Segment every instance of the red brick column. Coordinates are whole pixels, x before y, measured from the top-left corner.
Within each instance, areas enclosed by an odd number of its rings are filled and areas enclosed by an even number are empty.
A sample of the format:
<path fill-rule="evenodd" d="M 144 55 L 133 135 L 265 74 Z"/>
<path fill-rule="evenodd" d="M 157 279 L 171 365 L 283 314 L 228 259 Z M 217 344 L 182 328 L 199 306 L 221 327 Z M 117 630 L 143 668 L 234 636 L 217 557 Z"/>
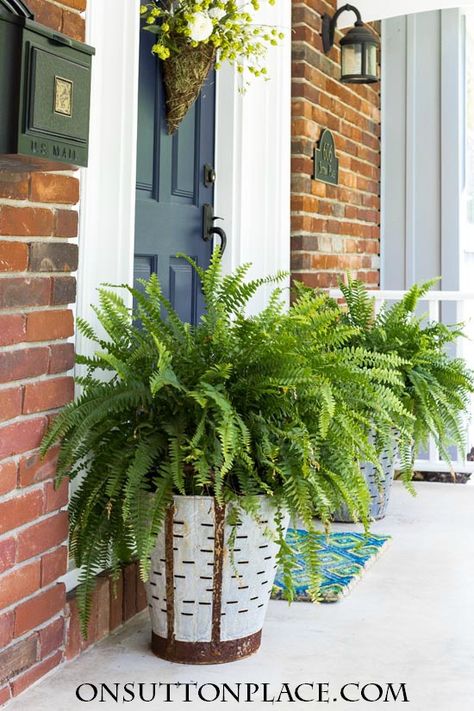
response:
<path fill-rule="evenodd" d="M 73 316 L 69 305 L 75 301 L 76 283 L 73 274 L 77 267 L 77 245 L 72 240 L 77 236 L 78 222 L 79 180 L 75 173 L 51 173 L 11 174 L 0 172 L 0 704 L 19 693 L 62 661 L 64 655 L 65 589 L 57 581 L 67 568 L 67 483 L 55 492 L 53 481 L 56 452 L 40 462 L 37 449 L 50 418 L 73 397 L 73 380 L 70 374 L 74 359 L 73 344 L 70 340 L 74 333 Z M 37 20 L 79 39 L 84 38 L 84 20 L 80 13 L 85 9 L 86 0 L 27 0 Z"/>
<path fill-rule="evenodd" d="M 328 287 L 337 285 L 338 277 L 348 270 L 371 286 L 379 285 L 380 191 L 380 85 L 357 86 L 340 83 L 340 52 L 338 41 L 342 34 L 336 33 L 337 43 L 328 55 L 323 54 L 321 35 L 321 15 L 325 12 L 334 15 L 337 0 L 292 0 L 293 12 L 292 129 L 292 275 L 314 287 Z M 312 180 L 314 147 L 325 127 L 334 132 L 339 163 L 339 186 L 334 186 Z"/>

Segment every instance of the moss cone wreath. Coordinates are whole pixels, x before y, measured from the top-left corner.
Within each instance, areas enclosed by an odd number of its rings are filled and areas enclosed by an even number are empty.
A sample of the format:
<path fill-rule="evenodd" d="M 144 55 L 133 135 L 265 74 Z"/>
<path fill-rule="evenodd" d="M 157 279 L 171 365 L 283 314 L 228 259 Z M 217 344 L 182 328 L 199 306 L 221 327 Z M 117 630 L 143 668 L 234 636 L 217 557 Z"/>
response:
<path fill-rule="evenodd" d="M 167 122 L 169 135 L 173 134 L 179 126 L 190 108 L 197 98 L 206 79 L 216 59 L 216 48 L 210 43 L 206 44 L 202 43 L 195 47 L 188 44 L 182 44 L 179 51 L 173 54 L 163 62 L 163 79 L 165 90 Z"/>

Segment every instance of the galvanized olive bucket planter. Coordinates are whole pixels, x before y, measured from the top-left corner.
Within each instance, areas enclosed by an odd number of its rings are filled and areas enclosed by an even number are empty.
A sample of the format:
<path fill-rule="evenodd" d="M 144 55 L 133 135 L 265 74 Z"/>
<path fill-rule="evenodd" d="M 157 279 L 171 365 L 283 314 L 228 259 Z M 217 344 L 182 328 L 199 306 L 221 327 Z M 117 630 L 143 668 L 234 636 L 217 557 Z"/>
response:
<path fill-rule="evenodd" d="M 394 443 L 392 456 L 389 450 L 384 450 L 381 455 L 380 462 L 383 470 L 384 478 L 381 482 L 380 477 L 373 464 L 367 462 L 361 463 L 361 470 L 364 475 L 369 489 L 371 501 L 370 510 L 370 517 L 374 520 L 379 520 L 385 517 L 390 497 L 394 477 L 396 462 L 396 446 Z M 354 522 L 347 508 L 342 506 L 334 515 L 333 520 L 339 522 L 353 523 Z"/>
<path fill-rule="evenodd" d="M 166 522 L 151 556 L 151 573 L 146 588 L 152 627 L 152 650 L 159 657 L 176 662 L 192 664 L 211 664 L 229 662 L 246 657 L 257 651 L 260 645 L 262 629 L 276 571 L 276 557 L 278 546 L 267 533 L 276 531 L 275 510 L 266 498 L 262 497 L 259 522 L 244 514 L 237 529 L 232 555 L 229 546 L 232 527 L 226 524 L 226 511 L 211 497 L 174 496 L 174 506 L 168 510 Z"/>

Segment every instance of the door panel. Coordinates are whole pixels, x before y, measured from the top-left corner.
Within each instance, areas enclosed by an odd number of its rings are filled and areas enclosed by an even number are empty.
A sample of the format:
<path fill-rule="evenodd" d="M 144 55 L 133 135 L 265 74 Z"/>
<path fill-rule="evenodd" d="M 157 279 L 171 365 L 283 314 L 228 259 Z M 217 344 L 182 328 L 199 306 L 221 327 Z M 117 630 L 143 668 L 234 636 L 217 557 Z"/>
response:
<path fill-rule="evenodd" d="M 163 88 L 160 73 L 160 62 L 150 53 L 154 38 L 150 33 L 142 32 L 140 58 L 136 211 L 135 279 L 146 278 L 153 272 L 157 273 L 167 296 L 182 318 L 194 323 L 203 311 L 201 291 L 191 269 L 185 260 L 176 257 L 176 253 L 184 253 L 194 258 L 202 266 L 206 266 L 210 259 L 212 244 L 202 240 L 203 204 L 213 202 L 213 185 L 204 185 L 204 164 L 214 165 L 215 99 L 215 74 L 211 73 L 198 99 L 188 113 L 177 132 L 172 136 L 167 135 Z"/>

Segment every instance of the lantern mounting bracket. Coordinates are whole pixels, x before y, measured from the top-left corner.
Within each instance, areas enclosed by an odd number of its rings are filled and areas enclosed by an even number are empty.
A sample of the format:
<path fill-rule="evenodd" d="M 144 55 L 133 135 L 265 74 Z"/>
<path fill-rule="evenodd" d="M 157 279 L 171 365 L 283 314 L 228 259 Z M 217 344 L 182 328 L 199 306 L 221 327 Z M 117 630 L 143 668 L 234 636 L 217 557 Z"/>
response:
<path fill-rule="evenodd" d="M 13 14 L 17 16 L 22 17 L 29 19 L 34 19 L 34 16 L 23 0 L 0 0 L 0 7 Z"/>
<path fill-rule="evenodd" d="M 355 24 L 356 28 L 364 25 L 360 11 L 354 6 L 350 4 L 346 4 L 338 9 L 334 16 L 332 17 L 326 13 L 322 17 L 322 36 L 324 52 L 327 54 L 334 44 L 336 27 L 337 27 L 337 22 L 341 14 L 345 12 L 354 12 L 357 18 Z"/>

